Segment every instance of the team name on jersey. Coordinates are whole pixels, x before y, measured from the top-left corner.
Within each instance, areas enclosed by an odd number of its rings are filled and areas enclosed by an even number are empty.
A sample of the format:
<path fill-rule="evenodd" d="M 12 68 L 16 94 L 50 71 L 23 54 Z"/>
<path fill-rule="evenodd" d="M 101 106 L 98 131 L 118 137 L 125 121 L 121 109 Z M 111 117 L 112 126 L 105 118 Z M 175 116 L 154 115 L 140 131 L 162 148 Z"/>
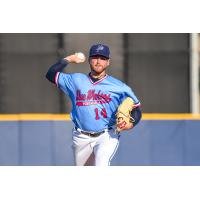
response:
<path fill-rule="evenodd" d="M 78 90 L 76 92 L 76 105 L 80 106 L 84 106 L 97 104 L 101 104 L 108 103 L 112 100 L 110 96 L 110 94 L 104 94 L 100 89 L 97 93 L 95 90 L 90 90 L 85 94 L 80 92 L 82 91 Z"/>

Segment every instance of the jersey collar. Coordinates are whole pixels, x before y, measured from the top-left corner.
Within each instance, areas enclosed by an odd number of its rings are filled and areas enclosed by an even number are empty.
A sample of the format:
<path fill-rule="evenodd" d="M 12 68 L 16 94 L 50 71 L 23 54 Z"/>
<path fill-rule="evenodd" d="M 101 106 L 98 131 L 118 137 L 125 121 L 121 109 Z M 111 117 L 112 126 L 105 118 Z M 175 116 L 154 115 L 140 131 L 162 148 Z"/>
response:
<path fill-rule="evenodd" d="M 93 82 L 90 76 L 90 74 L 88 74 L 88 77 L 90 81 L 93 85 L 95 85 L 101 82 L 105 79 L 106 79 L 108 75 L 107 74 L 102 78 L 95 82 Z"/>

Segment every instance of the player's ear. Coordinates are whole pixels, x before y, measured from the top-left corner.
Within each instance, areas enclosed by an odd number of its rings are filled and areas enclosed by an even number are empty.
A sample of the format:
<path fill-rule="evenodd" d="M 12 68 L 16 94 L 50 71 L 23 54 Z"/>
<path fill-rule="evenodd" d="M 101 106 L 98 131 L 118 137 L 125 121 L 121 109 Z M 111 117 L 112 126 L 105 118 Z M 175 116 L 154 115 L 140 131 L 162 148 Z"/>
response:
<path fill-rule="evenodd" d="M 88 58 L 88 62 L 91 66 L 90 62 L 91 60 L 89 56 Z"/>
<path fill-rule="evenodd" d="M 110 59 L 108 59 L 107 64 L 108 67 L 110 64 Z"/>

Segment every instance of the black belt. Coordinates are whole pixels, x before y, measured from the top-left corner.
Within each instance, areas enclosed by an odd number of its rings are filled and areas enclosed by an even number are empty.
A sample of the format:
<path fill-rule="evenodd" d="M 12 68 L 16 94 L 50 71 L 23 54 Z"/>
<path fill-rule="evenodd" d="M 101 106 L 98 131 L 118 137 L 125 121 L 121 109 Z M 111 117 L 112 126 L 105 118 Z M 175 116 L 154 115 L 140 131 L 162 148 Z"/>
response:
<path fill-rule="evenodd" d="M 99 132 L 89 132 L 78 129 L 80 128 L 75 127 L 76 130 L 81 133 L 88 136 L 93 137 L 97 137 L 104 133 L 108 130 L 111 130 L 113 128 L 111 127 L 109 128 Z"/>

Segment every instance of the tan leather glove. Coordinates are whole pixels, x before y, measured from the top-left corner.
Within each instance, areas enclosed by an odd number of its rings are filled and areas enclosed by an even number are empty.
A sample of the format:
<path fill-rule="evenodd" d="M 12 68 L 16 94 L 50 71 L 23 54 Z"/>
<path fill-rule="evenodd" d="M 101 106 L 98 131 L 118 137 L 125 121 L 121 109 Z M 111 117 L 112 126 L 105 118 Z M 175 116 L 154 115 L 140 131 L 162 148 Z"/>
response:
<path fill-rule="evenodd" d="M 122 132 L 120 131 L 127 130 L 133 128 L 133 123 L 134 119 L 131 116 L 131 112 L 134 107 L 134 103 L 133 99 L 132 99 L 129 97 L 127 97 L 120 105 L 117 110 L 116 117 L 117 132 Z"/>

